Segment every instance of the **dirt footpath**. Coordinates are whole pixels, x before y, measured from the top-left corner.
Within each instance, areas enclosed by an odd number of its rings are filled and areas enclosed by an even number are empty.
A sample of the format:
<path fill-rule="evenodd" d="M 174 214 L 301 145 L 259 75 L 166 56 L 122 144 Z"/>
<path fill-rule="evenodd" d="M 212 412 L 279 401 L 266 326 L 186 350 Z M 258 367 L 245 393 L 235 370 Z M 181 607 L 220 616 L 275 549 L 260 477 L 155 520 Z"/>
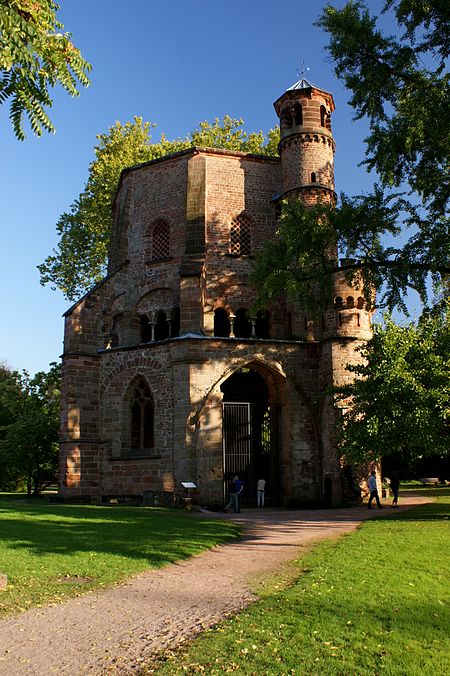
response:
<path fill-rule="evenodd" d="M 145 572 L 112 589 L 76 598 L 58 606 L 35 609 L 0 621 L 0 674 L 6 676 L 64 674 L 72 676 L 134 673 L 143 661 L 149 660 L 165 648 L 173 648 L 224 618 L 227 614 L 236 612 L 257 598 L 253 592 L 255 576 L 274 572 L 286 562 L 291 561 L 319 540 L 336 537 L 354 530 L 365 519 L 380 515 L 380 511 L 361 508 L 304 511 L 250 510 L 238 515 L 191 514 L 188 518 L 218 518 L 233 519 L 243 525 L 243 538 L 231 544 L 217 547 L 191 559 L 162 569 Z M 413 505 L 429 501 L 419 497 L 403 498 L 399 512 Z M 386 508 L 381 514 L 392 514 L 392 509 Z"/>

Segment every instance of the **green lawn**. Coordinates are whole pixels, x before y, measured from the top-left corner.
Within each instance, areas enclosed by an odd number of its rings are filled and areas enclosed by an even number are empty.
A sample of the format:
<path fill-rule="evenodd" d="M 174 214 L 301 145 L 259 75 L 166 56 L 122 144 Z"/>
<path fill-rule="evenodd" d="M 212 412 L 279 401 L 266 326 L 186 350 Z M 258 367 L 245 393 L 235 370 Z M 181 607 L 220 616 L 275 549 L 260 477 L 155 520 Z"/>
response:
<path fill-rule="evenodd" d="M 235 524 L 214 519 L 204 519 L 197 514 L 174 509 L 116 506 L 112 507 L 84 505 L 52 504 L 43 499 L 26 499 L 22 496 L 0 494 L 0 572 L 8 576 L 8 588 L 0 593 L 0 617 L 32 607 L 61 601 L 92 589 L 111 585 L 137 572 L 154 567 L 159 567 L 188 557 L 239 535 L 239 529 Z"/>
<path fill-rule="evenodd" d="M 342 675 L 442 676 L 450 672 L 450 489 L 427 489 L 427 494 L 439 496 L 437 503 L 416 508 L 402 515 L 392 512 L 389 519 L 375 519 L 364 523 L 359 530 L 338 540 L 321 544 L 298 562 L 298 578 L 288 586 L 272 584 L 263 592 L 262 599 L 240 615 L 207 632 L 182 653 L 168 654 L 157 674 L 204 673 L 210 675 L 233 672 L 256 675 Z"/>

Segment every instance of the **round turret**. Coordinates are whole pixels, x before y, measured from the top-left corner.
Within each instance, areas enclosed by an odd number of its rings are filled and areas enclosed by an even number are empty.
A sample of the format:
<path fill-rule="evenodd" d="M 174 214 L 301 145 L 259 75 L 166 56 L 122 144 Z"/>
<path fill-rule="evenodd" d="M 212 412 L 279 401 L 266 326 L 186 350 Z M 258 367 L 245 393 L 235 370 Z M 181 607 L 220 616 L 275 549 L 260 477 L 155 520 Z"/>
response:
<path fill-rule="evenodd" d="M 317 87 L 306 80 L 301 79 L 285 92 L 273 105 L 280 120 L 280 136 L 279 151 L 281 159 L 282 177 L 282 195 L 287 198 L 292 193 L 299 195 L 306 204 L 313 204 L 320 200 L 335 203 L 336 197 L 334 190 L 334 157 L 335 143 L 332 136 L 331 125 L 331 115 L 334 110 L 334 102 L 331 94 Z"/>

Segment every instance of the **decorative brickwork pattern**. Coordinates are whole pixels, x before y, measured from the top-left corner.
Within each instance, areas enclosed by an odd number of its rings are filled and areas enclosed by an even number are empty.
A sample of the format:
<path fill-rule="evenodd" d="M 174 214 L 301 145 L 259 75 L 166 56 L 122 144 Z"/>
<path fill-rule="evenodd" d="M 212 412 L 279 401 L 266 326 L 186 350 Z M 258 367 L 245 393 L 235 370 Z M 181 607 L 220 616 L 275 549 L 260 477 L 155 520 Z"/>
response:
<path fill-rule="evenodd" d="M 155 261 L 164 259 L 170 256 L 170 229 L 168 223 L 162 220 L 158 220 L 153 226 L 152 231 L 152 257 Z"/>
<path fill-rule="evenodd" d="M 243 213 L 231 220 L 230 233 L 230 253 L 237 256 L 248 255 L 251 253 L 251 228 L 252 230 L 251 220 L 248 214 Z"/>

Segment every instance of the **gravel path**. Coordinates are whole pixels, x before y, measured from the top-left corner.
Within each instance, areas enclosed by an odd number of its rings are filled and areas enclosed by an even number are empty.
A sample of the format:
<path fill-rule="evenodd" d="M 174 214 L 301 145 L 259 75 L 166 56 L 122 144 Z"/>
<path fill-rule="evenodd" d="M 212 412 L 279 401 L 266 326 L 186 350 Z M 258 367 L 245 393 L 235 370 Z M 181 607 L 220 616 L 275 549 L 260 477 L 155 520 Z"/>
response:
<path fill-rule="evenodd" d="M 71 676 L 135 673 L 142 661 L 148 661 L 166 647 L 171 649 L 221 620 L 228 614 L 237 612 L 255 599 L 255 577 L 278 571 L 283 563 L 291 561 L 317 541 L 338 536 L 356 529 L 362 520 L 380 515 L 378 510 L 369 511 L 362 508 L 305 511 L 249 510 L 239 515 L 219 515 L 192 513 L 189 518 L 217 518 L 234 519 L 243 525 L 243 538 L 231 544 L 220 546 L 186 561 L 140 574 L 111 589 L 77 598 L 57 606 L 34 609 L 0 621 L 0 674 L 6 676 L 64 674 Z M 428 501 L 419 497 L 402 498 L 402 505 L 397 511 Z M 389 508 L 383 514 L 393 514 Z"/>

